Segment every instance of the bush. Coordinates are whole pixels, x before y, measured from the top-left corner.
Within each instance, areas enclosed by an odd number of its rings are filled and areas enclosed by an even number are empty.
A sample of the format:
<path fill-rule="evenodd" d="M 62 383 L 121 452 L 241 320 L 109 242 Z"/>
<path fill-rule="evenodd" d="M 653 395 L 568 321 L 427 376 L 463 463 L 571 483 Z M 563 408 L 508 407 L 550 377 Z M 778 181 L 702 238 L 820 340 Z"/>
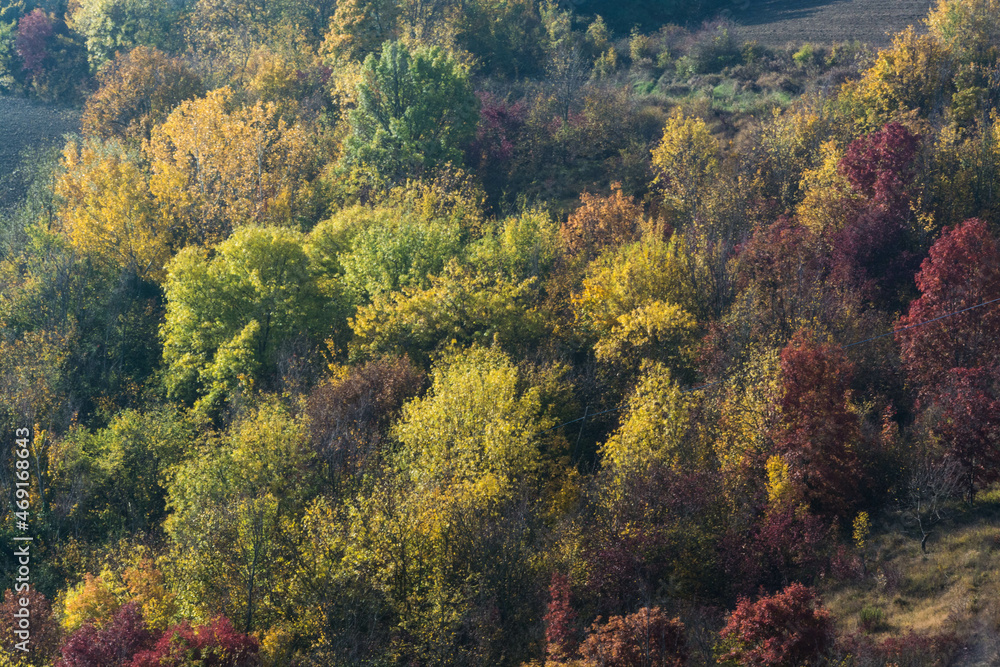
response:
<path fill-rule="evenodd" d="M 666 667 L 684 667 L 688 653 L 683 623 L 678 619 L 669 619 L 659 607 L 647 607 L 627 616 L 614 616 L 602 625 L 599 617 L 590 628 L 587 638 L 580 647 L 581 655 L 593 664 L 609 667 L 644 667 L 651 665 Z"/>
<path fill-rule="evenodd" d="M 755 602 L 742 598 L 721 632 L 720 659 L 723 664 L 756 667 L 798 667 L 819 657 L 833 646 L 834 634 L 832 621 L 828 612 L 821 605 L 812 589 L 798 583 L 794 583 L 773 596 L 761 598 Z"/>
<path fill-rule="evenodd" d="M 878 632 L 887 628 L 888 626 L 885 612 L 880 608 L 872 606 L 866 606 L 859 612 L 859 626 L 864 633 L 869 633 Z"/>

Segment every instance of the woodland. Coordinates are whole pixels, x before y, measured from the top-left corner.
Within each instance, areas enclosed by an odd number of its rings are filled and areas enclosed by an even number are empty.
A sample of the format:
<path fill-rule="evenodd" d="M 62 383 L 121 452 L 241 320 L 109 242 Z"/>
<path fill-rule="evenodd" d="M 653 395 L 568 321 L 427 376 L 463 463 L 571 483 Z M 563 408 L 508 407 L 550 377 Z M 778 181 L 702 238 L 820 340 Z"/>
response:
<path fill-rule="evenodd" d="M 943 0 L 881 51 L 856 43 L 769 46 L 742 40 L 717 3 L 483 0 L 0 0 L 0 92 L 81 110 L 81 131 L 25 155 L 25 186 L 16 204 L 0 209 L 0 544 L 0 667 L 378 667 L 929 666 L 999 664 L 1000 640 L 1000 0 Z M 911 624 L 901 614 L 939 599 L 961 572 L 961 601 Z M 15 594 L 15 539 L 32 535 L 30 589 Z M 16 649 L 16 614 L 30 598 L 31 650 Z M 19 428 L 27 431 L 29 491 L 17 486 Z"/>

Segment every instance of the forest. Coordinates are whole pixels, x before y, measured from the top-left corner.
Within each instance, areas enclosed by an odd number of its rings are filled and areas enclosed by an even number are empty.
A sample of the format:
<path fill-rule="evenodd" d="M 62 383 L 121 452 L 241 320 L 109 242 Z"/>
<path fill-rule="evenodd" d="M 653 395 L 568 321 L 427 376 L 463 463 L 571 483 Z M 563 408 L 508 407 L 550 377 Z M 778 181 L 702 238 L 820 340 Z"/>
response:
<path fill-rule="evenodd" d="M 0 667 L 685 667 L 901 667 L 1000 664 L 1000 0 L 943 0 L 880 51 L 860 43 L 774 45 L 743 40 L 718 3 L 485 0 L 0 0 L 0 90 L 6 97 L 80 109 L 80 131 L 25 155 L 19 201 L 0 210 L 0 545 Z"/>

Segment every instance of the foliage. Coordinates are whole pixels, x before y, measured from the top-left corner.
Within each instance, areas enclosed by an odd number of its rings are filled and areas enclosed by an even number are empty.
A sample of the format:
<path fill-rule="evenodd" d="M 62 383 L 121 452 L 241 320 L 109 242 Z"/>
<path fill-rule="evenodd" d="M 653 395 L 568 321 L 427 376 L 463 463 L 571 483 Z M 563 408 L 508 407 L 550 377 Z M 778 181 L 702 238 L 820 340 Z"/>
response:
<path fill-rule="evenodd" d="M 644 665 L 654 665 L 668 667 L 681 667 L 686 664 L 688 653 L 683 623 L 677 618 L 671 619 L 658 607 L 646 607 L 626 616 L 612 616 L 604 623 L 598 618 L 591 627 L 587 637 L 580 648 L 581 654 L 592 663 L 612 667 L 640 667 Z"/>
<path fill-rule="evenodd" d="M 848 408 L 848 391 L 852 369 L 838 346 L 818 343 L 805 332 L 799 332 L 781 353 L 782 394 L 780 401 L 781 420 L 773 436 L 779 452 L 788 464 L 791 478 L 803 498 L 818 512 L 830 515 L 841 515 L 858 502 L 859 465 L 854 449 L 858 444 L 859 428 L 857 416 Z"/>
<path fill-rule="evenodd" d="M 138 653 L 151 647 L 155 641 L 154 635 L 145 625 L 137 606 L 133 603 L 124 605 L 118 610 L 105 627 L 99 629 L 91 624 L 85 624 L 68 638 L 61 650 L 61 659 L 56 663 L 62 667 L 127 667 L 133 664 L 133 659 Z"/>
<path fill-rule="evenodd" d="M 710 133 L 703 119 L 687 117 L 678 109 L 669 117 L 660 142 L 652 153 L 654 170 L 658 173 L 655 181 L 662 189 L 666 205 L 679 216 L 682 223 L 704 215 L 703 206 L 704 191 L 708 183 L 716 177 L 720 168 L 720 150 L 715 138 Z"/>
<path fill-rule="evenodd" d="M 84 36 L 91 68 L 96 71 L 119 52 L 127 52 L 138 46 L 161 47 L 169 40 L 170 8 L 168 4 L 159 0 L 83 0 L 76 6 L 69 19 L 70 27 Z"/>
<path fill-rule="evenodd" d="M 762 597 L 756 601 L 742 598 L 721 632 L 720 658 L 727 664 L 761 667 L 769 666 L 782 667 L 811 663 L 831 647 L 833 642 L 833 627 L 829 614 L 818 601 L 813 590 L 801 584 L 794 583 L 775 595 Z"/>
<path fill-rule="evenodd" d="M 162 123 L 154 128 L 147 149 L 152 169 L 150 188 L 160 205 L 173 219 L 185 241 L 206 244 L 221 241 L 236 227 L 247 224 L 289 225 L 312 205 L 310 184 L 312 155 L 308 139 L 303 127 L 286 122 L 273 103 L 241 107 L 237 105 L 229 88 L 220 88 L 199 99 L 181 102 Z"/>
<path fill-rule="evenodd" d="M 188 402 L 200 401 L 200 405 L 209 410 L 215 409 L 235 390 L 248 390 L 257 381 L 265 379 L 274 372 L 282 347 L 299 339 L 325 334 L 324 307 L 314 278 L 310 273 L 300 234 L 287 229 L 246 227 L 239 230 L 217 248 L 215 256 L 210 259 L 199 248 L 189 247 L 180 252 L 169 265 L 165 288 L 167 303 L 166 320 L 161 331 L 166 366 L 165 385 L 170 396 Z"/>
<path fill-rule="evenodd" d="M 187 622 L 174 626 L 164 632 L 152 649 L 138 653 L 131 663 L 132 667 L 181 667 L 192 663 L 209 667 L 254 667 L 259 664 L 259 641 L 252 636 L 235 631 L 230 621 L 224 617 L 217 617 L 202 625 L 193 627 Z"/>
<path fill-rule="evenodd" d="M 200 78 L 178 58 L 169 56 L 154 48 L 139 46 L 130 51 L 117 54 L 97 75 L 100 86 L 87 100 L 82 119 L 84 133 L 106 139 L 115 137 L 136 142 L 150 138 L 153 127 L 163 122 L 174 108 L 183 101 L 200 96 L 204 92 Z"/>
<path fill-rule="evenodd" d="M 607 246 L 620 246 L 637 240 L 645 218 L 643 210 L 636 200 L 623 194 L 620 183 L 612 183 L 610 196 L 602 197 L 584 192 L 581 196 L 581 206 L 572 213 L 561 228 L 561 234 L 568 250 L 577 253 L 583 252 L 586 256 L 598 253 Z"/>
<path fill-rule="evenodd" d="M 549 661 L 560 662 L 567 660 L 576 652 L 578 642 L 575 637 L 574 626 L 576 619 L 576 613 L 573 609 L 570 602 L 570 589 L 568 576 L 553 572 L 552 581 L 549 588 L 550 599 L 544 619 L 546 626 L 546 655 Z"/>
<path fill-rule="evenodd" d="M 51 604 L 47 598 L 34 587 L 22 591 L 6 590 L 0 608 L 0 617 L 2 624 L 0 630 L 0 655 L 14 662 L 26 657 L 25 661 L 14 663 L 38 666 L 49 664 L 58 648 L 60 634 L 57 620 L 53 616 Z M 27 607 L 30 611 L 30 633 L 28 655 L 17 657 L 18 650 L 13 647 L 24 639 L 16 634 L 19 625 L 17 616 L 22 608 L 21 599 L 28 600 Z"/>
<path fill-rule="evenodd" d="M 460 166 L 462 162 L 462 151 L 473 138 L 478 117 L 478 101 L 473 92 L 466 72 L 453 56 L 437 47 L 418 48 L 412 52 L 401 42 L 386 42 L 378 59 L 371 53 L 365 60 L 358 92 L 358 107 L 350 113 L 351 134 L 346 143 L 343 165 L 348 169 L 358 169 L 370 183 L 398 183 L 407 175 L 421 175 L 449 163 Z"/>

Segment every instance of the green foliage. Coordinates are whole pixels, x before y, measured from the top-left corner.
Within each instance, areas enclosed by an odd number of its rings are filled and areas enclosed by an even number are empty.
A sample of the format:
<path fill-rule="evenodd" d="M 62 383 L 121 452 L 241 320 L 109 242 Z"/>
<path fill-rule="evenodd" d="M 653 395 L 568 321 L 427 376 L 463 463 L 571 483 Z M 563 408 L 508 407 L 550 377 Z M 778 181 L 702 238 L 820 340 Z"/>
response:
<path fill-rule="evenodd" d="M 213 412 L 236 390 L 248 391 L 258 381 L 272 376 L 282 348 L 298 339 L 310 340 L 328 333 L 334 325 L 326 315 L 328 304 L 321 296 L 314 276 L 310 273 L 301 234 L 286 229 L 264 228 L 242 228 L 217 247 L 215 255 L 209 259 L 203 250 L 193 247 L 180 251 L 169 266 L 165 289 L 167 302 L 166 319 L 161 330 L 166 370 L 164 380 L 169 397 L 189 403 L 196 402 L 201 409 Z"/>
<path fill-rule="evenodd" d="M 515 281 L 536 277 L 540 279 L 549 273 L 559 255 L 561 247 L 558 227 L 549 214 L 539 209 L 532 209 L 499 221 L 469 248 L 470 261 L 484 273 L 502 274 Z"/>
<path fill-rule="evenodd" d="M 396 183 L 408 176 L 428 173 L 447 163 L 462 164 L 462 150 L 473 137 L 478 114 L 478 104 L 465 70 L 451 54 L 437 47 L 419 47 L 412 52 L 401 42 L 386 42 L 378 59 L 371 53 L 365 60 L 358 89 L 358 107 L 350 113 L 351 134 L 345 143 L 344 168 L 358 170 L 369 183 Z"/>
<path fill-rule="evenodd" d="M 422 361 L 429 352 L 453 344 L 465 346 L 473 344 L 487 345 L 496 344 L 505 350 L 513 352 L 524 349 L 543 337 L 547 324 L 537 308 L 537 281 L 533 278 L 517 282 L 502 277 L 476 274 L 453 261 L 446 266 L 443 275 L 432 278 L 430 287 L 424 289 L 410 288 L 376 298 L 371 305 L 361 307 L 350 323 L 356 338 L 351 342 L 354 355 L 408 354 Z"/>
<path fill-rule="evenodd" d="M 168 485 L 168 504 L 172 512 L 163 525 L 171 541 L 173 580 L 184 583 L 178 589 L 179 600 L 188 614 L 224 613 L 249 631 L 258 626 L 260 616 L 270 623 L 281 606 L 280 578 L 288 547 L 284 540 L 283 517 L 293 519 L 303 513 L 307 499 L 314 493 L 317 471 L 311 464 L 306 423 L 272 399 L 242 415 L 222 437 L 211 439 L 174 469 Z"/>
<path fill-rule="evenodd" d="M 71 27 L 85 37 L 89 60 L 92 70 L 96 71 L 106 62 L 113 58 L 117 51 L 127 52 L 140 45 L 162 47 L 170 40 L 170 24 L 175 18 L 169 6 L 162 0 L 83 0 L 76 7 L 70 19 Z"/>

